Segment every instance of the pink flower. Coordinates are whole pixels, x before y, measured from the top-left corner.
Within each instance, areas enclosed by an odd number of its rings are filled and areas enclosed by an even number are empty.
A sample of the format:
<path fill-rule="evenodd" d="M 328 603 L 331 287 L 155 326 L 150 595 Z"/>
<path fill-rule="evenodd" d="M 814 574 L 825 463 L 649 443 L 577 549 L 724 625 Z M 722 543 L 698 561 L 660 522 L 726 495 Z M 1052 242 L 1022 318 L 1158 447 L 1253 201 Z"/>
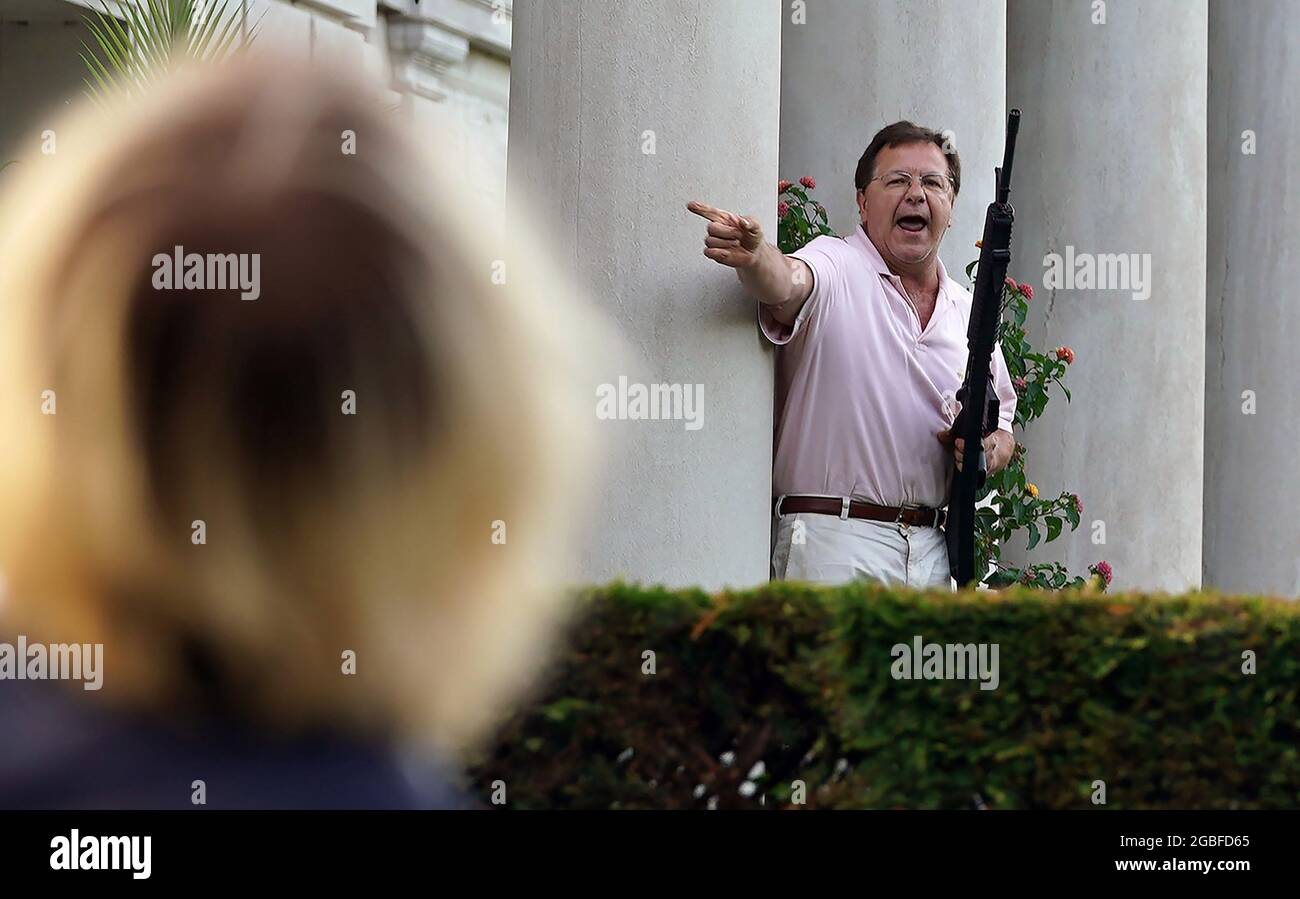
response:
<path fill-rule="evenodd" d="M 1074 506 L 1078 514 L 1082 516 L 1084 509 L 1080 498 L 1076 493 L 1073 497 Z"/>
<path fill-rule="evenodd" d="M 1072 364 L 1075 358 L 1075 355 L 1072 349 L 1066 346 L 1056 347 L 1055 354 L 1058 360 L 1065 361 L 1067 365 Z"/>
<path fill-rule="evenodd" d="M 1112 581 L 1113 573 L 1111 566 L 1107 562 L 1103 560 L 1090 567 L 1090 571 L 1099 576 L 1104 580 L 1106 586 L 1110 585 Z"/>
<path fill-rule="evenodd" d="M 784 218 L 787 214 L 789 210 L 789 204 L 785 202 L 782 202 L 778 204 L 777 210 L 778 218 Z"/>
<path fill-rule="evenodd" d="M 1027 300 L 1032 300 L 1034 293 L 1032 286 L 1028 283 L 1021 283 L 1019 286 L 1021 291 Z"/>
<path fill-rule="evenodd" d="M 778 193 L 783 192 L 792 186 L 793 182 L 786 180 L 780 180 L 778 183 Z"/>
<path fill-rule="evenodd" d="M 800 183 L 805 187 L 809 189 L 815 189 L 816 183 L 814 179 L 810 176 L 805 176 L 800 179 Z"/>
<path fill-rule="evenodd" d="M 1021 393 L 1027 388 L 1027 382 L 1025 378 L 1021 377 L 1014 378 L 1013 384 L 1017 393 Z"/>
<path fill-rule="evenodd" d="M 1005 282 L 1006 287 L 1013 291 L 1017 291 L 1018 286 L 1014 279 L 1007 275 Z"/>

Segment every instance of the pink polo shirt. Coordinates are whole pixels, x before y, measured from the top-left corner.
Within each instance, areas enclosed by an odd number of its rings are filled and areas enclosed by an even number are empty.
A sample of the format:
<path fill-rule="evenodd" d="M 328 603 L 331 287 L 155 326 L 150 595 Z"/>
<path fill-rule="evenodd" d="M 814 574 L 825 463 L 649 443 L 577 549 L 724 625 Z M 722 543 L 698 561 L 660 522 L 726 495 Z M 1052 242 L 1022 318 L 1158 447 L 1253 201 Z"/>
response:
<path fill-rule="evenodd" d="M 953 457 L 934 435 L 950 425 L 956 411 L 954 399 L 964 373 L 967 354 L 966 334 L 972 296 L 939 265 L 940 290 L 933 315 L 924 330 L 899 278 L 892 274 L 861 226 L 845 239 L 821 235 L 791 255 L 810 265 L 815 286 L 792 327 L 779 323 L 760 305 L 760 324 L 765 337 L 778 346 L 777 409 L 773 482 L 775 494 L 845 495 L 884 505 L 916 504 L 943 507 Z M 993 375 L 1000 402 L 1000 428 L 1010 433 L 1017 399 L 999 345 L 994 352 Z"/>

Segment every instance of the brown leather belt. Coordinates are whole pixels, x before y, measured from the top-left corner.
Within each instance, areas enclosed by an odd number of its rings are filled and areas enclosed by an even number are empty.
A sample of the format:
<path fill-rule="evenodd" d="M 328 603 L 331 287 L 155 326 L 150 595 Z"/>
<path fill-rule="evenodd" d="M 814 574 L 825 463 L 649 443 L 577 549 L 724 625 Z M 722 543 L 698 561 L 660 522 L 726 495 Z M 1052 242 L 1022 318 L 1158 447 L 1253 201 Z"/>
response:
<path fill-rule="evenodd" d="M 919 506 L 890 507 L 857 500 L 846 502 L 841 498 L 791 495 L 778 498 L 775 508 L 775 515 L 791 513 L 812 513 L 833 515 L 843 518 L 853 518 L 905 524 L 920 527 L 942 527 L 946 518 L 945 510 Z"/>

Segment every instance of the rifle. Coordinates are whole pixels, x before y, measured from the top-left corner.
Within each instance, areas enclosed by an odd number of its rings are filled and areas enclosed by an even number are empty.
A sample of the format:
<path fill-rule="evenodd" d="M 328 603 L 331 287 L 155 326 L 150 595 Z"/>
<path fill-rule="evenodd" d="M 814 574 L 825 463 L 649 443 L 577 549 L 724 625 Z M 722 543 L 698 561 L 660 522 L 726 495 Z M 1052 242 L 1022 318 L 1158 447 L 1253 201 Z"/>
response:
<path fill-rule="evenodd" d="M 968 360 L 963 384 L 956 395 L 961 407 L 952 425 L 952 435 L 964 439 L 964 464 L 953 476 L 949 490 L 946 523 L 946 539 L 951 573 L 960 589 L 978 579 L 975 570 L 975 521 L 977 494 L 987 479 L 987 466 L 982 439 L 998 428 L 999 401 L 990 378 L 992 355 L 996 339 L 1007 270 L 1011 256 L 1010 247 L 1014 210 L 1009 202 L 1010 179 L 1021 110 L 1013 109 L 1009 112 L 1002 166 L 995 169 L 996 196 L 987 209 L 968 330 Z M 982 416 L 975 414 L 969 397 L 985 397 Z"/>

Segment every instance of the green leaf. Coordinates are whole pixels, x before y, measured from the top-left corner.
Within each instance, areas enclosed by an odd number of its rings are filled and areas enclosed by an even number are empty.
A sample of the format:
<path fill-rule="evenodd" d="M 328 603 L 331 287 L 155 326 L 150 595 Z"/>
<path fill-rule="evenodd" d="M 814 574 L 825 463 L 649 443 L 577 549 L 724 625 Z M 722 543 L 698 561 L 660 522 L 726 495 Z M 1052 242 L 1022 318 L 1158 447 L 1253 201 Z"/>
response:
<path fill-rule="evenodd" d="M 1047 527 L 1047 542 L 1053 541 L 1060 535 L 1063 525 L 1063 521 L 1060 517 L 1054 516 L 1047 516 L 1045 520 Z"/>
<path fill-rule="evenodd" d="M 1017 569 L 1003 569 L 992 573 L 986 579 L 984 583 L 991 588 L 996 589 L 1008 586 L 1018 580 L 1020 573 Z"/>
<path fill-rule="evenodd" d="M 1029 523 L 1027 527 L 1029 534 L 1026 550 L 1031 550 L 1039 543 L 1041 536 L 1039 529 L 1035 524 Z"/>
<path fill-rule="evenodd" d="M 256 27 L 248 31 L 242 8 L 231 5 L 231 0 L 218 0 L 203 14 L 195 0 L 119 0 L 120 17 L 110 12 L 104 0 L 99 0 L 98 7 L 82 17 L 98 46 L 98 54 L 85 44 L 82 59 L 89 73 L 86 83 L 90 94 L 97 102 L 119 97 L 135 95 L 148 88 L 182 61 L 215 62 L 247 46 L 255 37 Z"/>

